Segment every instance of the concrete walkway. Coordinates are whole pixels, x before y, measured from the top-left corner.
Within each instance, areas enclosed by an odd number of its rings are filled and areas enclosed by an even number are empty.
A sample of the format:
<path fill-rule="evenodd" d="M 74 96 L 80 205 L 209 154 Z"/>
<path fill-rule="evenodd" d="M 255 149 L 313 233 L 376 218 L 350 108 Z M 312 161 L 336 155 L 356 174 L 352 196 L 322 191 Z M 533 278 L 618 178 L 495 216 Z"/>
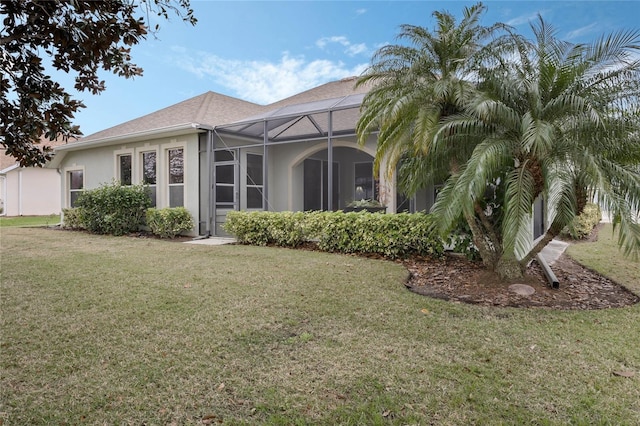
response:
<path fill-rule="evenodd" d="M 186 244 L 209 245 L 221 245 L 233 243 L 237 242 L 234 238 L 228 237 L 210 237 L 208 238 L 191 240 L 185 242 Z"/>
<path fill-rule="evenodd" d="M 561 256 L 569 245 L 568 243 L 555 239 L 548 244 L 548 245 L 544 247 L 540 254 L 549 265 L 553 265 L 557 259 Z"/>

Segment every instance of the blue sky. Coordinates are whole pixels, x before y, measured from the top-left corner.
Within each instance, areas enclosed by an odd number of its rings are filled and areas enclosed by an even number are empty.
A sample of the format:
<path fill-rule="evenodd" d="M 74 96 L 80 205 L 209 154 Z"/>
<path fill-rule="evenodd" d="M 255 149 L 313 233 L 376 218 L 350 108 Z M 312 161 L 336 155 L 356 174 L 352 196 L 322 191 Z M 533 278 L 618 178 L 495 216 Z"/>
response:
<path fill-rule="evenodd" d="M 102 73 L 108 89 L 100 95 L 78 94 L 87 107 L 76 115 L 76 122 L 87 135 L 155 111 L 210 90 L 261 104 L 267 104 L 333 80 L 360 74 L 366 67 L 376 49 L 385 44 L 394 43 L 400 24 L 410 24 L 433 28 L 432 11 L 445 9 L 460 17 L 463 7 L 476 3 L 465 1 L 191 1 L 199 23 L 194 27 L 172 17 L 170 22 L 158 21 L 161 27 L 156 39 L 152 35 L 132 50 L 133 61 L 144 69 L 144 76 L 129 80 Z M 539 14 L 557 29 L 560 37 L 573 42 L 588 42 L 607 32 L 623 29 L 637 29 L 640 10 L 640 1 L 485 1 L 488 10 L 481 22 L 486 25 L 502 22 L 512 25 L 525 35 L 529 35 L 529 23 Z M 72 88 L 72 79 L 67 76 L 60 76 L 66 87 Z"/>

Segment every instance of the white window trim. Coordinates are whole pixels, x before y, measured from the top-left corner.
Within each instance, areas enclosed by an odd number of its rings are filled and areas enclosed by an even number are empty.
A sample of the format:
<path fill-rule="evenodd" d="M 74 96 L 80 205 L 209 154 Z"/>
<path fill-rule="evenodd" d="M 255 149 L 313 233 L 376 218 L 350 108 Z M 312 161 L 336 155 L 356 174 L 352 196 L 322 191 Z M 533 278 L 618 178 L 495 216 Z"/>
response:
<path fill-rule="evenodd" d="M 174 138 L 170 143 L 162 144 L 161 157 L 162 170 L 158 175 L 157 188 L 164 188 L 160 191 L 156 190 L 159 195 L 158 204 L 169 208 L 169 190 L 170 186 L 169 181 L 169 157 L 168 150 L 182 149 L 183 155 L 183 201 L 182 205 L 187 208 L 188 202 L 188 187 L 187 183 L 188 171 L 187 144 L 183 141 L 176 141 Z M 179 184 L 171 184 L 174 186 Z"/>
<path fill-rule="evenodd" d="M 121 173 L 119 160 L 121 156 L 130 155 L 132 160 L 131 171 L 131 181 L 133 185 L 137 183 L 136 177 L 137 173 L 137 164 L 135 152 L 133 148 L 125 148 L 114 151 L 114 179 L 120 182 Z"/>
<path fill-rule="evenodd" d="M 144 182 L 144 175 L 143 154 L 151 152 L 155 152 L 156 156 L 156 182 L 155 186 L 156 190 L 156 198 L 155 203 L 156 207 L 162 207 L 158 190 L 159 186 L 159 182 L 161 173 L 159 173 L 159 166 L 161 163 L 160 153 L 161 151 L 157 145 L 152 145 L 146 144 L 142 147 L 135 148 L 135 154 L 133 163 L 135 164 L 133 174 L 133 183 L 137 185 L 142 185 Z"/>
<path fill-rule="evenodd" d="M 71 196 L 70 198 L 71 186 L 71 181 L 69 177 L 70 172 L 78 171 L 82 171 L 83 177 L 83 190 L 86 190 L 86 176 L 85 167 L 81 166 L 73 165 L 63 169 L 64 182 L 64 186 L 63 205 L 67 208 L 71 208 L 70 202 Z"/>

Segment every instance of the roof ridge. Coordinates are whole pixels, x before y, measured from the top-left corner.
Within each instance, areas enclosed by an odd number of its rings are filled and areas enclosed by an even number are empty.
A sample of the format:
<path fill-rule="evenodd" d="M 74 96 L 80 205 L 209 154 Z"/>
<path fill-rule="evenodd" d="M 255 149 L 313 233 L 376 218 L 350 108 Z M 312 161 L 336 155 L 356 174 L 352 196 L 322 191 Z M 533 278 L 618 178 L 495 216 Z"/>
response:
<path fill-rule="evenodd" d="M 194 119 L 198 122 L 202 121 L 201 118 L 203 116 L 207 109 L 210 103 L 212 98 L 211 93 L 212 95 L 212 91 L 208 91 L 203 94 L 204 95 L 202 101 L 201 101 L 196 113 Z"/>

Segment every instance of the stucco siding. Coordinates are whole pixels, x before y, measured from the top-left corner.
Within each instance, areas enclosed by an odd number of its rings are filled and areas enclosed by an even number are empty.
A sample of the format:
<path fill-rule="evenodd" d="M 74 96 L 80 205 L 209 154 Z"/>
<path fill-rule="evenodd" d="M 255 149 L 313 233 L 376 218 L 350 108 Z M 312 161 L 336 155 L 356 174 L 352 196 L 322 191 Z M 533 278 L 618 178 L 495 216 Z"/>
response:
<path fill-rule="evenodd" d="M 103 184 L 107 184 L 119 179 L 118 155 L 132 155 L 132 182 L 140 185 L 143 181 L 142 153 L 151 151 L 156 152 L 156 187 L 157 199 L 156 206 L 160 208 L 169 207 L 169 182 L 168 171 L 169 165 L 168 150 L 173 149 L 183 148 L 184 174 L 184 207 L 190 211 L 196 225 L 191 233 L 193 235 L 197 234 L 197 225 L 200 219 L 199 202 L 199 167 L 198 134 L 189 134 L 182 136 L 154 139 L 142 142 L 128 143 L 67 152 L 60 165 L 60 169 L 62 173 L 62 186 L 58 192 L 63 207 L 70 207 L 69 191 L 70 191 L 69 173 L 74 170 L 82 170 L 84 179 L 84 189 L 95 189 Z"/>

